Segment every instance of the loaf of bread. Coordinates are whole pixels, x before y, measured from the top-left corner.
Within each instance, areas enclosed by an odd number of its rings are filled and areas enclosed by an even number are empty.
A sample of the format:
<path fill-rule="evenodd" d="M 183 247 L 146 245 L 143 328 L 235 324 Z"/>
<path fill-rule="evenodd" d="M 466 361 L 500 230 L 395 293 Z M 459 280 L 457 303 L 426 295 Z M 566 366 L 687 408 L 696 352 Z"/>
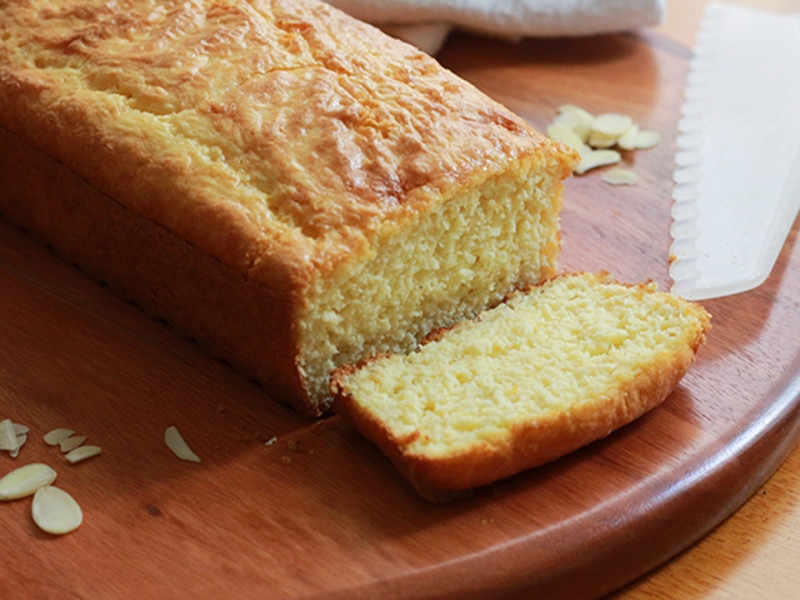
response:
<path fill-rule="evenodd" d="M 559 249 L 558 221 L 563 180 L 572 172 L 576 157 L 419 51 L 316 0 L 29 0 L 0 2 L 0 212 L 156 316 L 161 317 L 262 383 L 276 399 L 288 401 L 304 414 L 316 417 L 330 408 L 329 375 L 334 368 L 371 354 L 411 350 L 429 330 L 450 325 L 500 301 L 508 292 L 553 275 Z"/>
<path fill-rule="evenodd" d="M 508 301 L 474 319 L 436 333 L 414 353 L 385 355 L 336 369 L 332 379 L 336 410 L 382 450 L 423 497 L 438 501 L 458 492 L 492 482 L 555 459 L 603 437 L 647 412 L 665 399 L 688 371 L 709 327 L 711 318 L 702 307 L 656 289 L 655 284 L 625 285 L 612 281 L 607 274 L 561 275 L 544 284 L 511 295 Z"/>

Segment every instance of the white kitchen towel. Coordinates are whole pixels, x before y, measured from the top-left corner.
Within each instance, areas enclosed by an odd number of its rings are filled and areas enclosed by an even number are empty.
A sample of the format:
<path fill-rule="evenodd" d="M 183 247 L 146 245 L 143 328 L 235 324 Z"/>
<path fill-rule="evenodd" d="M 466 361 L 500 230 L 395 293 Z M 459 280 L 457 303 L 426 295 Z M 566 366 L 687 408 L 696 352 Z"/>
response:
<path fill-rule="evenodd" d="M 580 36 L 628 31 L 659 24 L 663 17 L 666 0 L 328 0 L 328 2 L 355 17 L 378 26 L 410 42 L 431 53 L 435 53 L 451 29 L 456 28 L 504 38 Z"/>

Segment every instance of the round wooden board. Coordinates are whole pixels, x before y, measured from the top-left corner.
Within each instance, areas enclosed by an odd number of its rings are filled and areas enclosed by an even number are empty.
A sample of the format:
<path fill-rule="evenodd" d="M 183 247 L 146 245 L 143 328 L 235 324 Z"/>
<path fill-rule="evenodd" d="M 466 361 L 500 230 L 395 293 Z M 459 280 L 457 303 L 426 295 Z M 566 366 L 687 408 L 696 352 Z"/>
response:
<path fill-rule="evenodd" d="M 0 505 L 4 567 L 0 596 L 35 598 L 238 598 L 476 598 L 501 597 L 592 598 L 612 591 L 679 553 L 730 514 L 769 477 L 800 438 L 800 353 L 797 334 L 800 315 L 800 252 L 796 251 L 797 223 L 769 281 L 751 293 L 705 302 L 715 324 L 694 368 L 663 406 L 615 434 L 563 459 L 441 505 L 419 499 L 378 452 L 337 417 L 310 424 L 267 398 L 268 394 L 120 299 L 0 220 L 0 417 L 27 424 L 33 431 L 19 459 L 0 456 L 0 473 L 36 459 L 52 464 L 59 473 L 57 483 L 80 501 L 86 518 L 80 529 L 59 539 L 39 532 L 31 520 L 29 498 Z M 621 188 L 602 183 L 597 172 L 568 181 L 563 216 L 563 270 L 607 270 L 623 281 L 653 279 L 666 289 L 672 157 L 689 51 L 655 36 L 623 35 L 571 40 L 533 40 L 515 44 L 455 35 L 440 57 L 443 63 L 543 129 L 562 103 L 576 103 L 594 112 L 624 112 L 664 135 L 659 147 L 625 156 L 625 163 L 640 175 L 638 186 Z M 57 450 L 42 443 L 40 435 L 55 427 L 71 427 L 103 448 L 102 456 L 69 466 Z M 164 446 L 163 431 L 175 424 L 204 462 L 182 463 Z"/>

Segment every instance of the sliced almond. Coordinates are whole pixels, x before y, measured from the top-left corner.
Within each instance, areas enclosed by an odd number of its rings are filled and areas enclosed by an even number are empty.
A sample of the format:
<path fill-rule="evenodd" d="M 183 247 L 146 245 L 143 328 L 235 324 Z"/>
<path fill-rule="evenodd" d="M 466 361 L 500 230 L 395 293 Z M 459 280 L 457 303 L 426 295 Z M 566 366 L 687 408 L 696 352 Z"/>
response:
<path fill-rule="evenodd" d="M 609 135 L 602 132 L 591 131 L 587 142 L 591 147 L 600 149 L 611 148 L 617 144 L 618 139 L 618 135 Z"/>
<path fill-rule="evenodd" d="M 43 463 L 31 463 L 11 471 L 0 479 L 0 500 L 11 500 L 29 496 L 34 493 L 43 486 L 51 484 L 55 480 L 57 475 L 55 470 Z"/>
<path fill-rule="evenodd" d="M 63 440 L 59 443 L 59 447 L 62 452 L 68 452 L 82 445 L 86 441 L 87 437 L 80 435 L 71 435 L 71 436 Z"/>
<path fill-rule="evenodd" d="M 32 515 L 34 522 L 44 531 L 56 535 L 66 534 L 78 528 L 83 520 L 83 514 L 80 506 L 70 494 L 59 488 L 50 485 L 46 485 L 36 490 L 32 504 Z"/>
<path fill-rule="evenodd" d="M 634 185 L 638 182 L 638 177 L 636 173 L 628 169 L 622 168 L 613 168 L 602 174 L 602 180 L 613 185 Z"/>
<path fill-rule="evenodd" d="M 58 446 L 61 442 L 69 437 L 75 433 L 75 431 L 70 429 L 62 428 L 57 428 L 50 431 L 43 436 L 43 440 L 49 445 L 54 446 Z"/>
<path fill-rule="evenodd" d="M 558 111 L 559 113 L 554 121 L 568 125 L 585 142 L 588 138 L 591 128 L 591 124 L 594 119 L 594 115 L 582 108 L 571 104 L 567 104 L 559 107 Z"/>
<path fill-rule="evenodd" d="M 580 162 L 574 172 L 579 175 L 583 174 L 592 169 L 599 167 L 618 163 L 621 159 L 620 153 L 614 150 L 605 149 L 593 150 L 582 155 Z"/>
<path fill-rule="evenodd" d="M 591 119 L 595 118 L 593 115 L 583 108 L 574 104 L 567 103 L 559 106 L 557 110 L 560 116 L 573 115 L 578 115 L 579 118 L 584 119 L 586 118 Z"/>
<path fill-rule="evenodd" d="M 15 458 L 18 456 L 21 448 L 27 441 L 27 433 L 18 433 L 16 437 L 17 439 L 17 447 L 9 452 L 10 457 Z"/>
<path fill-rule="evenodd" d="M 653 147 L 659 143 L 661 139 L 660 135 L 657 131 L 649 130 L 643 130 L 638 132 L 636 139 L 636 149 L 648 149 Z"/>
<path fill-rule="evenodd" d="M 182 460 L 199 463 L 201 460 L 191 449 L 175 426 L 171 426 L 166 429 L 164 436 L 165 443 L 173 452 L 176 456 Z"/>
<path fill-rule="evenodd" d="M 605 113 L 595 117 L 591 124 L 591 129 L 593 133 L 595 132 L 609 137 L 613 137 L 617 138 L 624 134 L 633 124 L 633 119 L 629 116 L 616 113 Z"/>
<path fill-rule="evenodd" d="M 618 138 L 617 144 L 622 150 L 631 151 L 637 149 L 638 135 L 640 130 L 638 126 L 634 124 Z"/>
<path fill-rule="evenodd" d="M 21 424 L 17 423 L 13 423 L 13 427 L 16 434 L 18 436 L 21 434 L 25 434 L 29 433 L 30 430 L 28 426 Z"/>
<path fill-rule="evenodd" d="M 548 137 L 554 140 L 559 141 L 576 150 L 580 150 L 584 143 L 584 141 L 578 133 L 569 125 L 565 123 L 555 122 L 548 126 L 546 133 Z"/>
<path fill-rule="evenodd" d="M 16 433 L 12 421 L 9 419 L 3 419 L 0 423 L 0 450 L 13 451 L 17 450 L 18 446 L 17 434 Z"/>
<path fill-rule="evenodd" d="M 65 454 L 65 458 L 69 463 L 74 464 L 100 454 L 101 452 L 101 447 L 94 445 L 84 445 L 86 446 L 81 446 L 74 449 Z"/>

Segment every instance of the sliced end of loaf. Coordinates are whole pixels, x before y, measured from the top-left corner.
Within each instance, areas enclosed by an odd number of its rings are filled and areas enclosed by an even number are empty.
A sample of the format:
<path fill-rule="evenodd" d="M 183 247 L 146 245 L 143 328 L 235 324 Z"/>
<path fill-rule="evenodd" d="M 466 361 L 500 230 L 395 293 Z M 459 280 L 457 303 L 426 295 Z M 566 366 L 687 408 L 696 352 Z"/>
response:
<path fill-rule="evenodd" d="M 658 290 L 654 284 L 622 285 L 604 275 L 578 274 L 557 277 L 543 285 L 529 288 L 472 321 L 464 322 L 442 333 L 410 354 L 383 356 L 335 371 L 332 381 L 336 409 L 382 450 L 421 494 L 430 499 L 441 499 L 453 493 L 486 484 L 557 458 L 604 436 L 637 418 L 662 402 L 688 371 L 711 323 L 704 308 Z"/>

